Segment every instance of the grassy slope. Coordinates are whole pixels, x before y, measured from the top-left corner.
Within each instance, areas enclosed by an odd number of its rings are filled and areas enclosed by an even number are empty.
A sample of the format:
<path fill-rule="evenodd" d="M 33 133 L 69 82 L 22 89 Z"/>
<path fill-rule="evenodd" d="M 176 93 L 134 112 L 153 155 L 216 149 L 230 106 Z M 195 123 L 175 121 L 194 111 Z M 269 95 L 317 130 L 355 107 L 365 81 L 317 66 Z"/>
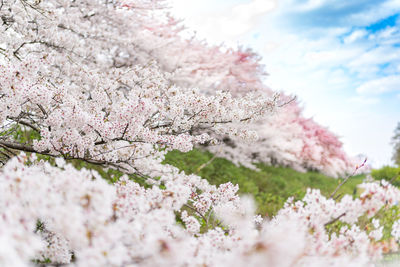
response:
<path fill-rule="evenodd" d="M 268 166 L 263 164 L 258 165 L 260 171 L 256 171 L 243 167 L 238 167 L 226 159 L 216 158 L 199 171 L 199 167 L 208 162 L 213 156 L 211 153 L 196 149 L 186 153 L 175 151 L 168 153 L 165 162 L 175 166 L 184 171 L 188 174 L 195 173 L 206 179 L 212 184 L 217 184 L 225 183 L 230 181 L 234 184 L 239 184 L 241 194 L 251 194 L 256 200 L 258 207 L 258 212 L 263 215 L 273 215 L 281 208 L 288 197 L 293 196 L 298 199 L 303 197 L 307 188 L 319 188 L 323 194 L 327 196 L 335 190 L 341 179 L 335 179 L 316 172 L 301 173 L 289 168 Z M 341 189 L 338 193 L 355 194 L 356 185 L 362 182 L 365 177 L 364 175 L 358 175 L 351 178 Z"/>
<path fill-rule="evenodd" d="M 239 185 L 241 194 L 250 194 L 256 199 L 258 206 L 258 212 L 263 215 L 273 215 L 281 208 L 288 197 L 293 196 L 298 199 L 303 197 L 307 188 L 319 188 L 323 194 L 328 195 L 336 188 L 340 180 L 331 178 L 316 172 L 301 173 L 288 168 L 267 166 L 263 164 L 258 165 L 260 171 L 256 171 L 243 167 L 238 167 L 226 159 L 216 158 L 209 164 L 199 171 L 199 167 L 208 162 L 214 156 L 210 153 L 196 149 L 186 153 L 175 151 L 168 153 L 165 162 L 173 165 L 184 171 L 188 174 L 195 173 L 206 179 L 212 184 L 219 184 L 229 182 Z M 83 167 L 96 170 L 107 180 L 112 183 L 118 180 L 122 173 L 111 169 L 104 169 L 99 166 L 86 163 L 81 161 L 74 160 L 70 162 L 79 169 Z M 34 131 L 26 131 L 18 127 L 14 137 L 17 141 L 31 143 L 33 139 L 37 139 L 40 137 Z M 357 184 L 361 182 L 365 176 L 359 175 L 351 178 L 342 188 L 339 193 L 353 194 Z M 143 180 L 131 175 L 130 177 L 145 186 Z M 39 156 L 52 162 L 52 158 L 45 156 Z M 0 132 L 0 136 L 5 134 L 5 132 Z"/>
<path fill-rule="evenodd" d="M 228 160 L 221 158 L 215 158 L 208 164 L 204 167 L 200 169 L 201 166 L 208 162 L 214 157 L 212 153 L 195 149 L 187 153 L 183 153 L 178 151 L 173 151 L 168 153 L 164 162 L 175 166 L 189 174 L 195 173 L 206 179 L 212 184 L 217 185 L 228 182 L 239 185 L 239 194 L 251 194 L 256 200 L 258 208 L 258 213 L 262 215 L 273 216 L 283 205 L 289 196 L 293 196 L 297 199 L 301 199 L 304 195 L 307 188 L 318 188 L 325 196 L 329 196 L 335 189 L 342 180 L 332 178 L 316 172 L 301 173 L 289 168 L 268 166 L 263 164 L 258 165 L 259 171 L 252 170 L 244 167 L 238 167 Z M 99 166 L 86 163 L 82 161 L 73 160 L 69 162 L 79 169 L 84 167 L 98 171 L 102 177 L 111 183 L 116 182 L 122 173 L 112 169 L 104 169 Z M 339 190 L 339 194 L 352 194 L 356 193 L 356 186 L 361 183 L 365 176 L 363 175 L 358 175 L 350 178 L 348 182 Z M 146 187 L 146 185 L 143 180 L 131 174 L 131 178 Z M 53 159 L 43 156 L 52 163 Z"/>

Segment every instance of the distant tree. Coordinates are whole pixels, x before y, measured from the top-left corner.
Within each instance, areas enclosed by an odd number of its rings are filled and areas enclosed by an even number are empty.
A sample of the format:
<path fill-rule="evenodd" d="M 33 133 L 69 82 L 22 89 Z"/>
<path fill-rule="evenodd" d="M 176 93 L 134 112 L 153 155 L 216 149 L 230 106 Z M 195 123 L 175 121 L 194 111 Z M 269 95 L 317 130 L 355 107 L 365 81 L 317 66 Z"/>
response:
<path fill-rule="evenodd" d="M 400 165 L 400 122 L 399 122 L 394 132 L 394 136 L 392 138 L 392 142 L 394 146 L 394 151 L 393 156 L 392 158 L 397 165 Z"/>

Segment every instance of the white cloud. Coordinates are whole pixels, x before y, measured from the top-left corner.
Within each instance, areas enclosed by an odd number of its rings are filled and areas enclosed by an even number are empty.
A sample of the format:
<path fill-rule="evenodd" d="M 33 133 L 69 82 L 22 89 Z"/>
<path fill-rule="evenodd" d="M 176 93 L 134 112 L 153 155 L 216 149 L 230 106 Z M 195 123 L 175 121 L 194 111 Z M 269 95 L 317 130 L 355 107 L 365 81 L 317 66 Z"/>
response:
<path fill-rule="evenodd" d="M 306 11 L 310 11 L 314 9 L 318 8 L 324 5 L 327 1 L 325 0 L 308 0 L 307 2 L 300 4 L 295 5 L 295 9 L 294 10 L 298 11 L 302 11 L 302 12 Z"/>
<path fill-rule="evenodd" d="M 347 43 L 352 43 L 366 36 L 369 33 L 366 30 L 362 29 L 358 30 L 353 31 L 349 36 L 348 36 L 344 38 L 344 43 L 349 44 Z"/>
<path fill-rule="evenodd" d="M 383 19 L 398 13 L 400 10 L 400 0 L 390 0 L 388 1 L 370 1 L 373 3 L 369 9 L 362 12 L 355 12 L 347 18 L 348 23 L 354 24 L 360 26 L 364 26 L 369 25 Z"/>
<path fill-rule="evenodd" d="M 268 42 L 264 47 L 263 52 L 266 53 L 270 53 L 274 51 L 278 48 L 279 48 L 279 44 L 277 42 L 271 41 L 272 42 Z"/>
<path fill-rule="evenodd" d="M 355 103 L 363 105 L 363 106 L 368 105 L 372 105 L 376 104 L 380 102 L 380 99 L 377 97 L 372 97 L 360 96 L 357 96 L 349 98 L 349 102 L 351 103 Z"/>
<path fill-rule="evenodd" d="M 400 75 L 391 75 L 393 76 L 388 76 L 368 81 L 364 83 L 356 89 L 357 92 L 361 94 L 378 94 L 396 91 L 400 91 Z"/>
<path fill-rule="evenodd" d="M 238 37 L 248 32 L 253 29 L 259 20 L 259 18 L 276 7 L 276 0 L 253 0 L 251 2 L 234 6 L 230 11 L 225 14 L 215 17 L 210 21 L 211 23 L 207 26 L 215 30 L 215 26 L 220 29 L 223 37 L 231 38 L 235 36 Z"/>
<path fill-rule="evenodd" d="M 259 16 L 264 14 L 272 10 L 276 7 L 276 3 L 277 4 L 275 0 L 252 0 L 251 2 L 237 5 L 232 8 L 231 18 L 230 19 L 245 21 L 252 20 L 255 16 Z"/>
<path fill-rule="evenodd" d="M 378 78 L 383 75 L 393 75 L 398 73 L 397 67 L 400 61 L 400 48 L 386 45 L 381 42 L 374 42 L 369 44 L 359 45 L 362 49 L 361 53 L 354 58 L 349 61 L 345 62 L 348 69 L 351 73 L 356 73 L 359 79 L 364 80 L 368 80 Z"/>
<path fill-rule="evenodd" d="M 343 64 L 343 65 L 347 62 L 356 58 L 363 52 L 362 49 L 356 47 L 344 49 L 339 47 L 327 47 L 327 50 L 306 52 L 305 59 L 310 60 L 310 64 L 322 65 L 326 68 L 330 66 L 337 66 Z"/>
<path fill-rule="evenodd" d="M 379 32 L 379 35 L 378 33 L 379 38 L 386 39 L 393 37 L 395 34 L 399 32 L 399 31 L 397 27 L 387 27 L 387 28 Z"/>
<path fill-rule="evenodd" d="M 223 7 L 214 10 L 211 8 L 207 11 L 202 11 L 201 13 L 194 16 L 187 16 L 188 10 L 193 9 L 193 5 L 196 1 L 198 6 L 199 5 L 197 1 L 177 0 L 172 0 L 174 14 L 185 18 L 185 25 L 190 27 L 196 31 L 197 35 L 201 38 L 205 38 L 211 43 L 228 43 L 228 45 L 236 45 L 236 41 L 253 29 L 260 22 L 260 18 L 267 13 L 273 10 L 277 5 L 277 0 L 262 0 L 240 1 L 245 3 L 234 4 L 227 2 L 223 5 L 221 0 L 219 5 Z M 212 6 L 214 2 L 210 1 L 209 5 Z M 195 13 L 199 13 L 197 10 L 191 10 Z M 204 3 L 200 6 L 204 6 Z"/>

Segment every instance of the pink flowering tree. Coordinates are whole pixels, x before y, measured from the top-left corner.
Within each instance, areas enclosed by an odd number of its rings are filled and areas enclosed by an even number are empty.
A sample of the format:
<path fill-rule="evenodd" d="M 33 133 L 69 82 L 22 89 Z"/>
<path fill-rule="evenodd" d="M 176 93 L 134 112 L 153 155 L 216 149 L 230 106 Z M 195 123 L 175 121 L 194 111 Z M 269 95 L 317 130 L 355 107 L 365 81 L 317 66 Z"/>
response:
<path fill-rule="evenodd" d="M 346 155 L 337 136 L 310 118 L 305 118 L 299 103 L 293 97 L 280 93 L 280 110 L 273 115 L 263 116 L 251 123 L 250 128 L 257 132 L 258 140 L 252 144 L 244 143 L 242 138 L 229 138 L 228 142 L 218 147 L 211 147 L 211 151 L 219 156 L 225 157 L 238 164 L 254 168 L 254 163 L 261 162 L 288 166 L 302 171 L 307 170 L 317 170 L 334 177 L 342 176 L 351 172 L 356 163 L 354 159 Z M 162 68 L 172 73 L 171 80 L 175 83 L 187 87 L 195 86 L 207 94 L 213 94 L 219 90 L 228 91 L 238 98 L 249 92 L 257 95 L 273 97 L 274 92 L 263 83 L 266 74 L 264 66 L 260 64 L 260 57 L 249 49 L 235 49 L 216 46 L 209 46 L 204 41 L 200 41 L 195 38 L 185 39 L 179 36 L 183 29 L 179 22 L 169 17 L 167 22 L 158 27 L 148 27 L 147 37 L 149 41 L 143 49 L 151 58 L 155 58 Z M 241 128 L 240 124 L 235 128 Z"/>
<path fill-rule="evenodd" d="M 155 61 L 147 61 L 144 65 L 138 64 L 137 59 L 118 49 L 130 49 L 124 43 L 140 42 L 141 34 L 148 26 L 146 21 L 152 21 L 149 12 L 159 5 L 153 1 L 134 2 L 133 6 L 125 3 L 101 4 L 59 2 L 35 3 L 10 1 L 9 6 L 1 7 L 8 22 L 2 25 L 4 45 L 0 80 L 2 87 L 0 102 L 0 122 L 6 131 L 18 125 L 29 128 L 41 137 L 31 145 L 16 143 L 10 134 L 1 138 L 0 144 L 7 148 L 39 153 L 52 156 L 61 156 L 67 159 L 81 159 L 91 163 L 112 166 L 134 173 L 144 159 L 160 157 L 167 149 L 190 150 L 194 144 L 214 141 L 205 131 L 217 131 L 223 134 L 232 134 L 230 128 L 225 126 L 236 122 L 253 120 L 272 110 L 276 100 L 265 97 L 256 99 L 251 94 L 239 99 L 221 91 L 209 97 L 194 88 L 181 88 L 170 82 L 168 73 L 161 71 Z M 253 138 L 254 134 L 243 129 L 242 137 Z"/>

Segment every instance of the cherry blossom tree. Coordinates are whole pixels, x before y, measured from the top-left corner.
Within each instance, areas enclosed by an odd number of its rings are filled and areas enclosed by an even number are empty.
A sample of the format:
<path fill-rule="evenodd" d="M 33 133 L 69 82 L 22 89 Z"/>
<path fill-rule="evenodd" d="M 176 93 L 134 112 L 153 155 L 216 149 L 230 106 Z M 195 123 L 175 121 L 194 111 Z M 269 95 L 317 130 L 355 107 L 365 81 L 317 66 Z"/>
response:
<path fill-rule="evenodd" d="M 299 266 L 343 265 L 360 266 L 372 265 L 388 245 L 393 251 L 399 238 L 399 221 L 394 222 L 392 229 L 384 229 L 374 215 L 384 209 L 394 208 L 400 197 L 400 191 L 386 182 L 362 184 L 363 192 L 357 199 L 347 195 L 338 200 L 335 194 L 327 199 L 316 190 L 309 190 L 303 200 L 289 199 L 284 208 L 272 220 L 256 215 L 252 198 L 237 196 L 238 186 L 228 183 L 215 186 L 196 175 L 188 175 L 171 166 L 161 164 L 165 153 L 172 149 L 188 152 L 194 145 L 219 143 L 222 139 L 256 141 L 258 129 L 254 125 L 264 124 L 267 117 L 278 122 L 281 103 L 272 91 L 263 86 L 258 75 L 262 72 L 257 56 L 249 51 L 222 50 L 194 40 L 179 40 L 180 26 L 164 12 L 164 2 L 149 0 L 134 1 L 2 0 L 0 4 L 1 31 L 0 88 L 0 145 L 4 163 L 0 171 L 0 266 L 54 265 L 87 266 L 238 266 L 244 265 Z M 301 126 L 298 139 L 311 140 L 306 149 L 300 144 L 301 157 L 327 165 L 324 160 L 342 152 L 335 138 L 310 120 L 300 120 L 301 116 L 295 116 L 291 121 Z M 119 170 L 123 175 L 112 184 L 107 182 L 94 170 L 73 168 L 69 160 L 79 160 L 90 164 Z M 182 45 L 190 47 L 183 55 L 185 60 L 172 62 L 172 51 L 178 51 Z M 383 230 L 390 231 L 394 244 L 381 242 Z M 33 142 L 17 136 L 21 128 L 33 136 Z M 369 229 L 361 227 L 357 220 L 365 216 Z M 329 150 L 317 150 L 314 144 L 319 142 Z M 329 228 L 337 222 L 338 232 Z M 323 159 L 317 157 L 325 152 Z"/>
<path fill-rule="evenodd" d="M 159 6 L 157 1 L 144 1 L 133 4 L 111 3 L 95 3 L 63 1 L 40 3 L 25 1 L 10 1 L 9 6 L 2 6 L 9 23 L 3 25 L 3 34 L 5 43 L 3 65 L 0 75 L 2 87 L 0 121 L 6 131 L 18 125 L 28 127 L 41 136 L 31 145 L 15 143 L 10 134 L 1 138 L 0 143 L 3 147 L 54 156 L 62 155 L 65 159 L 81 159 L 91 163 L 117 167 L 131 173 L 137 172 L 142 160 L 149 157 L 158 158 L 169 149 L 190 150 L 193 144 L 213 141 L 210 136 L 197 130 L 202 129 L 230 135 L 238 135 L 238 131 L 232 132 L 226 125 L 253 120 L 274 108 L 276 99 L 260 98 L 249 94 L 242 98 L 234 98 L 228 93 L 220 91 L 211 96 L 206 96 L 194 88 L 186 89 L 177 86 L 168 80 L 169 73 L 162 72 L 155 61 L 147 61 L 145 65 L 138 64 L 128 55 L 124 63 L 125 52 L 118 52 L 120 48 L 129 49 L 125 44 L 132 41 L 140 42 L 138 35 L 145 30 L 146 20 L 152 21 L 152 17 L 144 14 Z M 239 134 L 245 138 L 254 139 L 254 134 L 243 129 Z M 129 34 L 123 35 L 124 29 Z"/>
<path fill-rule="evenodd" d="M 8 161 L 0 173 L 1 206 L 0 229 L 1 246 L 0 263 L 6 266 L 27 266 L 33 258 L 38 262 L 50 262 L 54 264 L 72 264 L 78 266 L 152 266 L 156 265 L 195 266 L 199 265 L 220 266 L 266 265 L 277 266 L 344 266 L 372 266 L 374 260 L 379 258 L 383 251 L 396 250 L 399 237 L 399 221 L 394 222 L 391 243 L 380 241 L 383 236 L 383 226 L 373 216 L 383 208 L 389 209 L 400 200 L 400 191 L 386 182 L 362 184 L 363 192 L 358 199 L 347 195 L 339 201 L 322 196 L 318 190 L 309 190 L 303 200 L 295 202 L 290 198 L 284 208 L 270 221 L 254 215 L 254 206 L 250 198 L 236 196 L 238 187 L 228 183 L 215 188 L 196 175 L 187 176 L 172 167 L 166 166 L 160 180 L 164 182 L 164 189 L 157 186 L 145 188 L 124 176 L 114 185 L 110 185 L 94 171 L 83 169 L 79 171 L 59 157 L 56 161 L 57 166 L 51 166 L 48 162 L 22 154 Z M 355 223 L 363 216 L 371 217 L 368 227 L 362 228 Z M 336 222 L 342 222 L 338 232 L 329 232 L 329 226 Z M 176 215 L 182 219 L 179 225 L 176 221 Z"/>
<path fill-rule="evenodd" d="M 217 148 L 211 146 L 211 151 L 242 165 L 254 168 L 253 163 L 260 162 L 289 166 L 298 170 L 317 170 L 334 177 L 342 176 L 351 172 L 357 162 L 346 154 L 338 137 L 326 128 L 318 124 L 311 118 L 305 118 L 299 104 L 294 97 L 280 93 L 280 110 L 272 116 L 268 115 L 260 118 L 252 123 L 249 127 L 257 133 L 259 137 L 257 142 L 250 144 L 242 141 L 242 139 L 229 138 L 227 143 Z M 150 57 L 156 58 L 162 68 L 172 73 L 172 81 L 183 86 L 196 86 L 209 95 L 219 90 L 229 90 L 235 97 L 240 97 L 249 92 L 271 97 L 274 93 L 263 81 L 266 75 L 264 68 L 260 63 L 261 58 L 255 53 L 248 49 L 239 48 L 238 50 L 217 46 L 210 46 L 206 43 L 195 38 L 186 39 L 181 37 L 182 29 L 179 22 L 169 17 L 166 24 L 158 27 L 148 27 L 149 31 L 148 37 L 149 43 L 143 50 L 147 50 Z M 241 128 L 240 124 L 235 128 Z"/>

